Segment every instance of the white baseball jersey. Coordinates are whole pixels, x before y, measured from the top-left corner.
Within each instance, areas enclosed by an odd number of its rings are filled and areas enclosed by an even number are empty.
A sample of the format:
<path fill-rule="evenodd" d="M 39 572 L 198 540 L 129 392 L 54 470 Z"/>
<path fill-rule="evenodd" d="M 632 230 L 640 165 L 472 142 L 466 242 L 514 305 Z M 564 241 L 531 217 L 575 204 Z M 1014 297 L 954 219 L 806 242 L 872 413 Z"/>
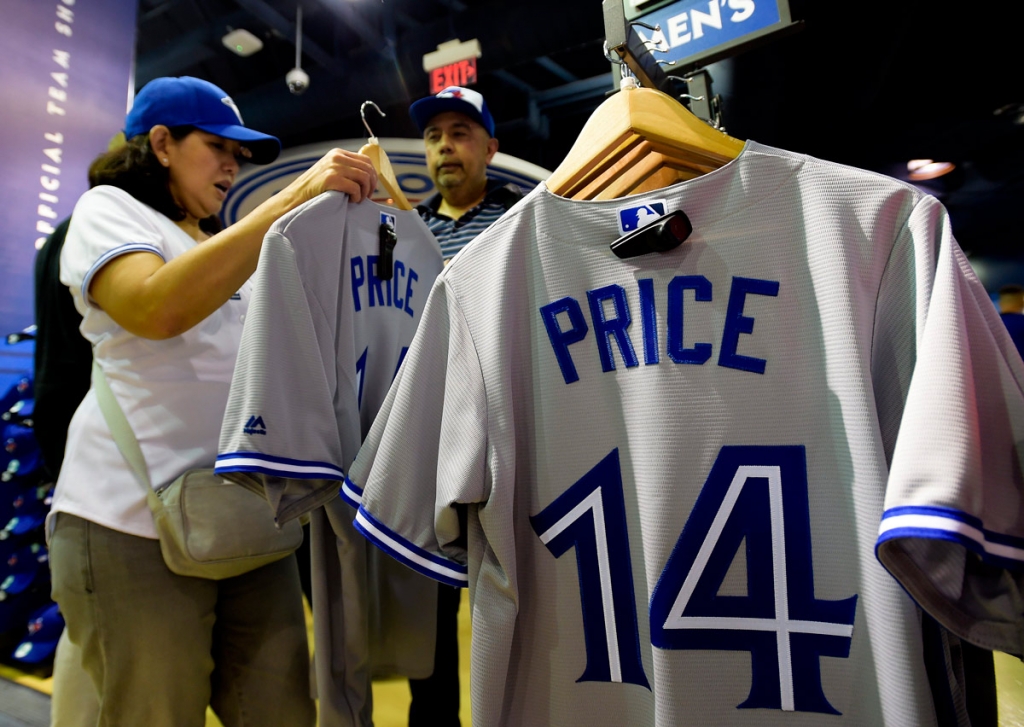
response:
<path fill-rule="evenodd" d="M 368 548 L 352 526 L 353 510 L 338 497 L 344 475 L 385 396 L 412 339 L 432 283 L 443 266 L 440 248 L 415 211 L 399 211 L 368 201 L 353 205 L 343 193 L 325 193 L 278 220 L 264 239 L 221 436 L 216 472 L 266 496 L 281 523 L 310 511 L 315 647 L 321 726 L 369 725 L 371 717 L 370 673 L 394 673 L 423 677 L 432 671 L 437 585 Z M 398 234 L 388 276 L 381 259 L 380 227 L 386 221 Z"/>
<path fill-rule="evenodd" d="M 962 705 L 962 694 L 934 694 L 926 673 L 920 611 L 874 556 L 883 509 L 926 504 L 961 522 L 969 515 L 1020 537 L 1020 476 L 1014 446 L 1024 432 L 1021 363 L 950 230 L 939 202 L 896 180 L 748 142 L 738 160 L 696 179 L 627 199 L 583 202 L 561 199 L 540 186 L 458 256 L 437 280 L 407 359 L 349 475 L 361 500 L 356 525 L 368 538 L 421 573 L 470 588 L 473 604 L 472 721 L 487 725 L 893 725 L 935 725 L 937 702 Z M 690 239 L 669 253 L 618 260 L 608 245 L 646 216 L 683 209 L 695 227 Z M 929 567 L 942 570 L 946 584 L 965 574 L 962 549 Z M 1009 603 L 986 605 L 1020 629 L 1022 614 Z M 948 537 L 946 524 L 921 526 L 910 535 L 923 539 Z"/>

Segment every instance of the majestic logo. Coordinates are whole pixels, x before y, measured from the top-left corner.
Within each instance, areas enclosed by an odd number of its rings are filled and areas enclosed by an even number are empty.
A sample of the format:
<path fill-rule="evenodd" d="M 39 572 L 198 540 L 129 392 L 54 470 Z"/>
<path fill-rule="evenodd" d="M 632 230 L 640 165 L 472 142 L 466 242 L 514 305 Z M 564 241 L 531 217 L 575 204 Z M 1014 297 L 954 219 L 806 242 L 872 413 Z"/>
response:
<path fill-rule="evenodd" d="M 243 432 L 248 435 L 253 435 L 257 434 L 262 435 L 266 435 L 267 431 L 262 416 L 252 415 L 244 427 Z"/>
<path fill-rule="evenodd" d="M 625 234 L 650 224 L 665 214 L 666 209 L 664 200 L 654 200 L 643 205 L 619 209 L 618 214 L 620 233 Z"/>
<path fill-rule="evenodd" d="M 239 124 L 244 125 L 244 122 L 237 106 L 231 98 L 226 96 L 227 97 L 222 98 L 221 102 L 233 110 L 238 119 Z"/>

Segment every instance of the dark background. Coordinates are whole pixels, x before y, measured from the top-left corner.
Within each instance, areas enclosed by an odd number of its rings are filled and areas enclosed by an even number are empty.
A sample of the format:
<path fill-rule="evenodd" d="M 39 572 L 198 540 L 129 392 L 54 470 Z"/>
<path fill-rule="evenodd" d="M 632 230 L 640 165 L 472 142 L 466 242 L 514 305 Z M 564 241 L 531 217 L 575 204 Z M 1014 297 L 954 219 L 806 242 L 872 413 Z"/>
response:
<path fill-rule="evenodd" d="M 1024 159 L 1024 93 L 1019 31 L 1007 0 L 977 5 L 909 0 L 863 3 L 822 0 L 791 0 L 792 17 L 803 22 L 803 30 L 711 67 L 716 92 L 723 94 L 725 126 L 731 135 L 905 178 L 907 160 L 921 158 L 954 162 L 957 170 L 941 179 L 919 184 L 947 204 L 957 236 L 990 289 L 1024 274 L 1019 230 L 1024 219 L 1021 164 Z M 419 136 L 405 112 L 409 103 L 430 91 L 421 56 L 448 39 L 480 39 L 479 84 L 496 118 L 501 150 L 554 170 L 612 83 L 611 69 L 602 52 L 604 33 L 601 0 L 479 0 L 303 0 L 303 65 L 313 83 L 302 97 L 289 94 L 283 77 L 295 64 L 295 0 L 139 0 L 137 87 L 159 75 L 195 75 L 215 82 L 234 97 L 248 125 L 280 136 L 286 146 L 365 135 L 357 112 L 362 101 L 372 99 L 389 114 L 372 125 L 379 136 Z M 224 48 L 219 38 L 230 29 L 241 26 L 259 36 L 266 45 L 258 54 L 242 59 Z"/>

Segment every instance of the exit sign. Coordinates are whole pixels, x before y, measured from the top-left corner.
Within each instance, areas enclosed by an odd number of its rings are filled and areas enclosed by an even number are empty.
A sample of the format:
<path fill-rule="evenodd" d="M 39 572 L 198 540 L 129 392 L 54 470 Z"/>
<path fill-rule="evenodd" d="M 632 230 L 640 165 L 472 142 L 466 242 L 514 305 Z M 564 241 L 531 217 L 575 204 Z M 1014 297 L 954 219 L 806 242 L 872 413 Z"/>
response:
<path fill-rule="evenodd" d="M 431 94 L 438 93 L 448 86 L 469 86 L 477 82 L 477 59 L 474 57 L 462 60 L 431 70 L 429 74 L 430 78 Z"/>

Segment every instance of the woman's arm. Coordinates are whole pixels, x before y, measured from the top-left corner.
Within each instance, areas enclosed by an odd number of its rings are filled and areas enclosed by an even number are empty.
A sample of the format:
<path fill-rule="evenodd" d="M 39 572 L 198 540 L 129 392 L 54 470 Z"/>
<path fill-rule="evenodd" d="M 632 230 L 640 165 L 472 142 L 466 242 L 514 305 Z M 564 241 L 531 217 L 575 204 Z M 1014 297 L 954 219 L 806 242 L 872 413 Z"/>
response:
<path fill-rule="evenodd" d="M 333 149 L 283 190 L 264 202 L 238 222 L 185 253 L 166 263 L 157 255 L 146 252 L 130 253 L 114 258 L 95 274 L 89 287 L 90 296 L 116 323 L 135 335 L 150 339 L 166 339 L 187 331 L 221 307 L 255 271 L 263 238 L 274 222 L 289 211 L 327 190 L 345 192 L 356 204 L 371 195 L 377 184 L 376 174 L 368 158 L 355 152 Z"/>

